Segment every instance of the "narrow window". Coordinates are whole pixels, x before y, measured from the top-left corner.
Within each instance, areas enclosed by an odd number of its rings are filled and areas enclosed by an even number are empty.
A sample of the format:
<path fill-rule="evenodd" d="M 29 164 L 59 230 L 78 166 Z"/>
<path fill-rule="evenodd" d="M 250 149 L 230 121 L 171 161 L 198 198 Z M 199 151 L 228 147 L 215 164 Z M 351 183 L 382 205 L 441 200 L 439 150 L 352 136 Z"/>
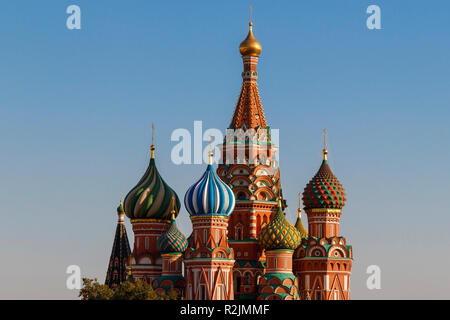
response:
<path fill-rule="evenodd" d="M 315 292 L 316 300 L 320 300 L 322 299 L 321 290 L 316 290 Z"/>
<path fill-rule="evenodd" d="M 216 300 L 221 300 L 223 299 L 222 294 L 222 286 L 218 285 L 220 286 L 217 286 L 216 293 Z"/>
<path fill-rule="evenodd" d="M 334 300 L 339 300 L 339 294 L 338 290 L 334 290 Z"/>
<path fill-rule="evenodd" d="M 205 300 L 207 299 L 206 290 L 206 285 L 202 284 L 200 286 L 200 298 L 201 300 Z"/>

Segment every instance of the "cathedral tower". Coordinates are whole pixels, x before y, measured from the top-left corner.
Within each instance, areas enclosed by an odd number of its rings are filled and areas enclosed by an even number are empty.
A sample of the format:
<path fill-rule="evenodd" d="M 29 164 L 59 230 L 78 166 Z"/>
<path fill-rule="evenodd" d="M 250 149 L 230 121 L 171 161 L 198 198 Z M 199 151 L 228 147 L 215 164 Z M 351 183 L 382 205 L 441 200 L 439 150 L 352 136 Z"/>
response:
<path fill-rule="evenodd" d="M 125 216 L 123 205 L 121 200 L 117 209 L 118 219 L 114 241 L 110 258 L 105 282 L 110 288 L 115 289 L 121 282 L 126 281 L 127 277 L 127 270 L 128 260 L 131 253 L 130 247 L 128 239 L 124 222 L 124 214 Z"/>
<path fill-rule="evenodd" d="M 157 294 L 167 294 L 169 290 L 174 289 L 180 297 L 184 295 L 186 283 L 185 279 L 182 274 L 182 267 L 183 253 L 187 248 L 188 243 L 185 237 L 178 229 L 175 220 L 175 197 L 172 201 L 173 208 L 171 212 L 172 216 L 171 220 L 171 224 L 168 230 L 159 237 L 157 241 L 158 249 L 160 250 L 162 259 L 162 275 L 151 283 Z"/>
<path fill-rule="evenodd" d="M 165 182 L 160 175 L 155 164 L 155 147 L 152 142 L 151 149 L 151 156 L 149 165 L 144 175 L 138 183 L 127 195 L 124 202 L 126 215 L 130 218 L 135 238 L 131 261 L 134 279 L 139 279 L 144 280 L 150 283 L 155 279 L 161 276 L 162 268 L 162 260 L 160 252 L 157 246 L 157 239 L 170 227 L 171 221 L 171 202 L 172 196 L 175 200 L 175 216 L 177 216 L 180 208 L 180 202 L 175 192 Z"/>
<path fill-rule="evenodd" d="M 260 244 L 266 251 L 266 267 L 265 274 L 259 277 L 258 283 L 259 287 L 258 300 L 299 300 L 298 280 L 292 272 L 292 256 L 294 251 L 299 245 L 301 241 L 301 235 L 299 231 L 288 222 L 282 210 L 281 196 L 278 205 L 278 210 L 273 219 L 261 231 L 258 236 Z"/>
<path fill-rule="evenodd" d="M 327 158 L 328 153 L 325 140 L 322 164 L 316 174 L 307 185 L 303 194 L 303 200 L 308 219 L 309 237 L 303 239 L 301 244 L 294 253 L 294 271 L 299 279 L 302 298 L 309 297 L 313 300 L 348 300 L 350 295 L 349 282 L 353 257 L 352 248 L 339 233 L 339 226 L 341 213 L 346 200 L 344 188 L 330 169 Z"/>
<path fill-rule="evenodd" d="M 234 249 L 236 262 L 233 273 L 235 286 L 235 296 L 239 299 L 257 299 L 257 279 L 264 271 L 264 264 L 265 258 L 258 243 L 257 236 L 264 225 L 268 223 L 277 211 L 277 197 L 282 195 L 279 170 L 275 155 L 277 147 L 272 144 L 271 133 L 270 129 L 267 125 L 258 90 L 257 83 L 258 74 L 257 67 L 259 56 L 262 50 L 261 44 L 256 40 L 253 34 L 253 25 L 250 21 L 248 35 L 240 45 L 239 50 L 243 58 L 242 86 L 238 101 L 222 147 L 222 162 L 218 167 L 217 172 L 221 179 L 231 187 L 236 198 L 236 206 L 230 217 L 228 232 L 230 246 Z"/>
<path fill-rule="evenodd" d="M 212 152 L 209 156 L 209 164 L 201 179 L 189 188 L 185 196 L 185 205 L 193 225 L 193 230 L 189 240 L 188 249 L 184 253 L 185 275 L 187 283 L 186 294 L 186 299 L 193 300 L 234 300 L 232 270 L 235 262 L 233 249 L 228 246 L 227 231 L 229 216 L 235 206 L 235 200 L 232 190 L 217 176 L 212 165 Z"/>

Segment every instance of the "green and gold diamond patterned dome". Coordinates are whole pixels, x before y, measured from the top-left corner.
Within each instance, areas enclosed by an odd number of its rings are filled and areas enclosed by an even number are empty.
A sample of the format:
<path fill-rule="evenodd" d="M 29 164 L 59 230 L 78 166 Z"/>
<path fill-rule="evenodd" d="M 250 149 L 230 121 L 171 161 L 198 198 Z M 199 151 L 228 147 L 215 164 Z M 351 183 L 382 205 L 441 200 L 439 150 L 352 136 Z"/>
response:
<path fill-rule="evenodd" d="M 302 237 L 299 231 L 293 226 L 288 222 L 282 210 L 281 203 L 279 199 L 278 210 L 273 219 L 261 230 L 258 236 L 258 240 L 260 244 L 265 250 L 269 250 L 284 249 L 294 250 L 300 245 Z"/>
<path fill-rule="evenodd" d="M 154 153 L 155 148 L 152 143 L 151 150 L 151 157 L 149 165 L 144 175 L 133 189 L 129 192 L 125 198 L 124 204 L 125 214 L 131 219 L 158 219 L 171 220 L 171 200 L 173 196 L 175 199 L 175 216 L 178 215 L 180 207 L 180 202 L 178 197 L 174 190 L 167 185 L 160 175 L 156 167 Z"/>

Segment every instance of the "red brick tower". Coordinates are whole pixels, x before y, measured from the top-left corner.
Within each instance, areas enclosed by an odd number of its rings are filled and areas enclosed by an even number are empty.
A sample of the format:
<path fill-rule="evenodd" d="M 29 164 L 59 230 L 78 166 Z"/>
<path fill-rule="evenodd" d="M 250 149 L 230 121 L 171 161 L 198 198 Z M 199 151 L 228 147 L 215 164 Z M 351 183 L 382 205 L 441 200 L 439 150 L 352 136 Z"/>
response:
<path fill-rule="evenodd" d="M 323 162 L 317 173 L 307 185 L 303 194 L 303 200 L 308 219 L 309 237 L 303 238 L 301 244 L 294 253 L 294 272 L 299 279 L 300 292 L 302 299 L 323 300 L 347 300 L 350 296 L 349 282 L 353 257 L 352 248 L 339 233 L 339 222 L 343 207 L 346 201 L 344 189 L 329 167 L 327 158 L 326 140 L 323 152 Z"/>
<path fill-rule="evenodd" d="M 193 300 L 234 300 L 232 270 L 235 262 L 233 249 L 228 246 L 227 231 L 229 216 L 235 205 L 235 200 L 231 190 L 216 174 L 212 165 L 212 153 L 210 153 L 210 160 L 206 171 L 200 180 L 188 189 L 185 198 L 185 206 L 190 215 L 194 230 L 189 238 L 188 248 L 184 255 L 186 286 L 186 299 Z"/>
<path fill-rule="evenodd" d="M 236 207 L 231 215 L 228 229 L 229 245 L 234 249 L 236 262 L 233 273 L 235 286 L 234 291 L 237 299 L 257 299 L 257 277 L 263 274 L 265 258 L 258 243 L 257 237 L 263 226 L 267 224 L 277 211 L 277 197 L 282 196 L 280 180 L 280 172 L 275 157 L 276 147 L 272 144 L 270 128 L 267 126 L 257 86 L 257 62 L 262 49 L 260 44 L 255 38 L 252 31 L 252 23 L 250 22 L 247 38 L 242 42 L 239 48 L 243 60 L 244 70 L 241 75 L 243 79 L 241 92 L 222 148 L 222 162 L 218 167 L 217 172 L 221 179 L 231 187 L 236 198 Z"/>
<path fill-rule="evenodd" d="M 259 292 L 258 300 L 299 300 L 298 278 L 292 273 L 292 259 L 294 250 L 298 247 L 302 239 L 299 231 L 288 222 L 282 210 L 282 205 L 281 198 L 279 198 L 278 211 L 270 223 L 263 228 L 258 236 L 259 242 L 266 251 L 266 259 L 267 261 L 265 273 L 258 280 Z"/>
<path fill-rule="evenodd" d="M 173 208 L 171 212 L 172 216 L 171 224 L 168 230 L 159 237 L 157 243 L 159 251 L 160 249 L 162 260 L 162 275 L 151 283 L 157 294 L 167 294 L 171 290 L 175 290 L 179 297 L 184 296 L 186 281 L 182 274 L 182 269 L 183 253 L 187 248 L 188 243 L 184 235 L 178 230 L 175 220 L 175 209 Z M 172 201 L 172 205 L 174 208 L 175 200 L 173 197 Z"/>

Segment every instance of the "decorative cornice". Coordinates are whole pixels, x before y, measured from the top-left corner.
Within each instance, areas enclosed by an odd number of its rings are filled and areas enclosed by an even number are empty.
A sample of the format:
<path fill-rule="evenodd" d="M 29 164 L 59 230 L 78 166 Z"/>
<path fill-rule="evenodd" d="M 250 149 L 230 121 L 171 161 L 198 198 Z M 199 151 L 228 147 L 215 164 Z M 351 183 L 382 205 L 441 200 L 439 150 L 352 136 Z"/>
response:
<path fill-rule="evenodd" d="M 191 221 L 205 219 L 205 218 L 210 219 L 221 219 L 227 221 L 229 220 L 229 216 L 222 215 L 204 214 L 203 215 L 197 214 L 199 215 L 194 215 L 190 216 Z"/>
<path fill-rule="evenodd" d="M 338 209 L 320 208 L 315 208 L 313 209 L 303 209 L 308 213 L 310 212 L 315 213 L 342 213 L 342 209 Z"/>
<path fill-rule="evenodd" d="M 172 220 L 160 219 L 130 219 L 130 221 L 132 224 L 135 223 L 170 223 L 171 221 Z"/>

